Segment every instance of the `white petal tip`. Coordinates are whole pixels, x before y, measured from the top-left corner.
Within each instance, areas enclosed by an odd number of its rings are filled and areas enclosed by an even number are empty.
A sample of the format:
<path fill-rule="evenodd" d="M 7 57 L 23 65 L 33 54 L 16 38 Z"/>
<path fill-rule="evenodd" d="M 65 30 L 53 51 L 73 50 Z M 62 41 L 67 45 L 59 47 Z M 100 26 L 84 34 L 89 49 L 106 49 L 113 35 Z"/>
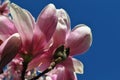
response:
<path fill-rule="evenodd" d="M 81 62 L 81 66 L 80 66 L 77 68 L 76 68 L 75 72 L 79 74 L 83 74 L 84 72 L 84 67 L 82 63 Z"/>
<path fill-rule="evenodd" d="M 14 33 L 16 34 L 14 34 L 12 35 L 19 38 L 21 36 L 17 33 Z"/>
<path fill-rule="evenodd" d="M 50 7 L 55 8 L 55 5 L 51 3 L 47 5 Z"/>
<path fill-rule="evenodd" d="M 56 10 L 56 8 L 54 4 L 51 3 L 49 4 L 44 8 L 48 8 L 46 9 L 53 11 L 51 10 Z"/>
<path fill-rule="evenodd" d="M 82 74 L 84 73 L 84 66 L 82 62 L 74 58 L 72 58 L 73 62 L 74 69 L 75 73 Z"/>
<path fill-rule="evenodd" d="M 92 33 L 90 27 L 86 26 L 88 25 L 82 24 L 80 24 L 76 26 L 74 30 L 77 28 L 79 28 L 81 33 L 89 38 L 90 42 L 90 47 L 92 43 Z"/>

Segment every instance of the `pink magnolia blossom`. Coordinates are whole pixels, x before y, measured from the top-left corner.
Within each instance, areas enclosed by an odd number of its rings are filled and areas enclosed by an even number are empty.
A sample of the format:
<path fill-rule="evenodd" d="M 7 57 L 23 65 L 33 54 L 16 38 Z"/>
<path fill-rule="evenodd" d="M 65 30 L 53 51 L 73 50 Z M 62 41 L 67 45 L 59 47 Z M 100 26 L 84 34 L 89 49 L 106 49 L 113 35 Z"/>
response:
<path fill-rule="evenodd" d="M 57 22 L 56 9 L 54 5 L 52 4 L 47 5 L 42 11 L 38 17 L 38 18 L 36 22 L 35 21 L 33 17 L 27 10 L 23 9 L 15 4 L 13 3 L 12 2 L 10 9 L 11 14 L 13 18 L 13 20 L 15 24 L 15 26 L 21 38 L 22 42 L 22 46 L 20 52 L 19 50 L 20 55 L 28 55 L 27 57 L 27 61 L 30 58 L 32 57 L 32 62 L 31 59 L 29 60 L 31 61 L 28 66 L 28 70 L 32 69 L 39 65 L 40 64 L 35 64 L 37 63 L 36 58 L 37 56 L 41 56 L 42 54 L 46 52 L 46 50 L 50 47 L 52 43 L 51 38 L 56 28 Z M 40 60 L 40 58 L 37 58 L 37 60 Z"/>
<path fill-rule="evenodd" d="M 58 21 L 56 30 L 53 36 L 53 40 L 54 42 L 49 51 L 47 56 L 43 56 L 42 60 L 41 61 L 41 66 L 38 68 L 43 71 L 49 66 L 53 59 L 54 52 L 60 45 L 64 45 L 66 49 L 67 48 L 70 48 L 70 53 L 67 59 L 56 65 L 56 66 L 53 70 L 46 74 L 47 75 L 53 79 L 51 80 L 75 80 L 77 79 L 74 73 L 74 72 L 82 74 L 83 72 L 83 68 L 84 68 L 82 63 L 79 61 L 71 57 L 78 54 L 82 54 L 83 52 L 87 51 L 90 46 L 91 46 L 92 40 L 92 35 L 91 31 L 89 27 L 83 24 L 78 25 L 73 29 L 71 31 L 70 26 L 70 20 L 68 14 L 64 11 L 66 10 L 60 9 L 57 10 Z M 45 63 L 47 64 L 44 64 Z"/>
<path fill-rule="evenodd" d="M 4 11 L 6 14 L 7 7 L 6 9 L 7 2 L 0 7 L 0 45 L 0 72 L 2 72 L 3 67 L 11 61 L 16 55 L 18 53 L 26 60 L 30 61 L 29 65 L 28 66 L 28 70 L 30 70 L 38 66 L 39 66 L 40 70 L 43 71 L 48 68 L 53 59 L 54 53 L 57 48 L 62 45 L 64 45 L 65 49 L 68 48 L 70 49 L 70 53 L 68 57 L 63 61 L 62 61 L 58 64 L 56 66 L 53 70 L 46 74 L 48 80 L 52 79 L 53 80 L 76 80 L 76 76 L 74 72 L 83 74 L 83 64 L 79 61 L 73 58 L 72 57 L 72 56 L 83 53 L 84 52 L 88 50 L 88 49 L 91 45 L 92 40 L 92 36 L 90 28 L 84 24 L 78 25 L 72 30 L 70 28 L 70 20 L 68 15 L 63 9 L 59 9 L 57 10 L 53 4 L 50 4 L 45 7 L 42 11 L 38 17 L 36 23 L 33 17 L 27 10 L 23 9 L 15 4 L 14 3 L 10 4 L 10 12 L 12 16 L 13 21 L 4 15 Z M 13 60 L 10 64 L 9 66 L 11 70 L 11 72 L 19 76 L 19 75 L 16 71 L 20 70 L 15 68 L 17 67 L 15 66 L 22 66 L 20 65 L 18 60 L 17 62 Z M 16 80 L 19 78 L 17 77 L 16 76 Z M 27 54 L 27 59 L 26 57 Z"/>

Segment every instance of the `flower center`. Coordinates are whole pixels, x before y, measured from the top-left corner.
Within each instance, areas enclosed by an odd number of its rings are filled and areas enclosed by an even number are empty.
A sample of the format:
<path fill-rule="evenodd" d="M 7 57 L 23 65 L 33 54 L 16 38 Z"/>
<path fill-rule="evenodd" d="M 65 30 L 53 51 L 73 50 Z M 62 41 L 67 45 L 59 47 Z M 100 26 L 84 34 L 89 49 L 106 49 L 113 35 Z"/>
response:
<path fill-rule="evenodd" d="M 62 46 L 58 47 L 55 52 L 53 58 L 54 56 L 54 61 L 55 59 L 57 63 L 61 62 L 67 59 L 69 55 L 70 51 L 70 48 L 65 48 L 63 44 Z"/>

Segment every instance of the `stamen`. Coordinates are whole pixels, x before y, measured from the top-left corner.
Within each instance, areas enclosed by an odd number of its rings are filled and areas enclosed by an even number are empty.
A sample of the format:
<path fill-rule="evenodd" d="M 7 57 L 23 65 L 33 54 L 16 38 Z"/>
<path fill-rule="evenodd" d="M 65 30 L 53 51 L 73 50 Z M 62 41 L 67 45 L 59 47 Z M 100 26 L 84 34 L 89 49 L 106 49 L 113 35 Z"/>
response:
<path fill-rule="evenodd" d="M 58 47 L 55 52 L 53 58 L 54 56 L 54 60 L 58 59 L 59 57 L 63 60 L 60 61 L 64 61 L 64 60 L 68 58 L 66 57 L 68 57 L 70 52 L 70 48 L 64 48 L 64 45 L 63 45 L 59 47 Z"/>

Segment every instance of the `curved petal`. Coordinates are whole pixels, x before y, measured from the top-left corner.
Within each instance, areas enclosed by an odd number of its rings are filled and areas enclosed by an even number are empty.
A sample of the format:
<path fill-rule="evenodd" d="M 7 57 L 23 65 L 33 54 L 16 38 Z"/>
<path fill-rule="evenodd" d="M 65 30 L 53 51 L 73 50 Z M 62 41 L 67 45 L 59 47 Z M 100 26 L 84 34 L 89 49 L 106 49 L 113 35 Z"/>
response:
<path fill-rule="evenodd" d="M 15 34 L 14 34 L 7 39 L 0 47 L 0 72 L 2 70 L 4 66 L 8 64 L 16 55 L 18 53 L 18 49 L 19 49 L 21 42 L 20 37 L 17 33 Z"/>
<path fill-rule="evenodd" d="M 56 28 L 57 22 L 56 9 L 54 5 L 52 4 L 50 4 L 46 6 L 42 11 L 37 20 L 37 24 L 39 28 L 40 30 L 41 28 L 41 30 L 45 35 L 47 41 L 49 41 L 51 38 Z"/>
<path fill-rule="evenodd" d="M 65 66 L 65 67 L 74 72 L 73 62 L 72 61 L 72 57 L 70 55 L 66 60 L 61 63 L 61 65 Z"/>
<path fill-rule="evenodd" d="M 76 73 L 83 74 L 83 69 L 84 67 L 81 61 L 78 60 L 69 56 L 63 63 L 60 64 L 64 66 L 71 71 Z"/>
<path fill-rule="evenodd" d="M 55 32 L 53 36 L 54 40 L 54 46 L 56 46 L 59 45 L 57 46 L 61 45 L 65 43 L 65 41 L 67 34 L 70 30 L 70 17 L 69 19 L 68 15 L 64 9 L 58 9 L 57 12 L 58 21 L 57 26 Z"/>
<path fill-rule="evenodd" d="M 57 9 L 57 12 L 58 20 L 62 22 L 60 23 L 64 22 L 62 23 L 67 25 L 67 30 L 70 30 L 71 26 L 70 28 L 71 25 L 69 24 L 71 24 L 69 15 L 68 14 L 64 9 Z"/>
<path fill-rule="evenodd" d="M 81 61 L 78 60 L 74 58 L 72 58 L 72 61 L 75 74 L 76 73 L 83 74 L 84 72 L 84 67 Z"/>
<path fill-rule="evenodd" d="M 80 54 L 88 50 L 88 49 L 91 45 L 92 41 L 92 36 L 91 29 L 87 26 L 83 24 L 79 24 L 81 25 L 77 25 L 70 33 L 68 37 L 65 45 L 70 48 L 70 55 L 73 55 Z"/>
<path fill-rule="evenodd" d="M 58 66 L 48 73 L 47 74 L 49 78 L 52 78 L 52 80 L 77 80 L 75 73 L 69 70 L 65 67 L 61 65 Z"/>
<path fill-rule="evenodd" d="M 39 53 L 43 51 L 45 45 L 47 44 L 45 36 L 41 31 L 41 30 L 36 27 L 33 32 L 34 36 L 33 37 L 33 51 L 31 51 L 35 54 L 33 54 L 34 56 L 37 55 L 38 51 Z"/>
<path fill-rule="evenodd" d="M 27 71 L 31 70 L 36 67 L 39 67 L 37 68 L 41 71 L 43 71 L 48 68 L 52 60 L 52 56 L 49 56 L 51 55 L 47 52 L 45 53 L 42 54 L 44 55 L 39 55 L 33 58 L 31 62 L 29 63 Z"/>
<path fill-rule="evenodd" d="M 13 3 L 12 2 L 10 9 L 11 14 L 13 18 L 15 25 L 21 37 L 23 45 L 23 47 L 27 48 L 30 47 L 32 41 L 33 33 L 33 27 L 35 26 L 35 22 L 32 16 L 29 12 L 24 9 L 20 8 L 20 7 Z"/>
<path fill-rule="evenodd" d="M 16 32 L 17 32 L 15 28 L 13 23 L 8 17 L 0 15 L 0 40 L 4 41 L 5 40 L 11 35 Z"/>
<path fill-rule="evenodd" d="M 4 1 L 2 5 L 0 5 L 0 14 L 3 15 L 8 15 L 9 13 L 8 5 L 9 1 L 5 1 L 5 3 Z"/>

